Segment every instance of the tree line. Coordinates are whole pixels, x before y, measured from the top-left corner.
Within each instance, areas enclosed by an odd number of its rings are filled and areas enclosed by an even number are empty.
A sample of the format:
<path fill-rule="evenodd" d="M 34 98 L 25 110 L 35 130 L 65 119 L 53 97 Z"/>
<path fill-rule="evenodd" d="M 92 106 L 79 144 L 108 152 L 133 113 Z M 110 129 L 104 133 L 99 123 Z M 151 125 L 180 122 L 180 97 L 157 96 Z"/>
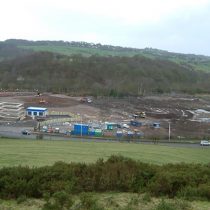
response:
<path fill-rule="evenodd" d="M 0 88 L 7 90 L 32 90 L 37 89 L 41 91 L 47 91 L 61 93 L 67 93 L 73 95 L 109 95 L 114 96 L 135 95 L 141 95 L 149 93 L 167 93 L 174 92 L 197 93 L 210 93 L 210 74 L 196 71 L 179 65 L 173 62 L 157 59 L 150 59 L 143 56 L 124 57 L 114 56 L 104 57 L 95 55 L 88 57 L 84 57 L 81 55 L 66 56 L 48 52 L 38 52 L 36 53 L 23 54 L 13 59 L 3 60 L 0 64 Z"/>

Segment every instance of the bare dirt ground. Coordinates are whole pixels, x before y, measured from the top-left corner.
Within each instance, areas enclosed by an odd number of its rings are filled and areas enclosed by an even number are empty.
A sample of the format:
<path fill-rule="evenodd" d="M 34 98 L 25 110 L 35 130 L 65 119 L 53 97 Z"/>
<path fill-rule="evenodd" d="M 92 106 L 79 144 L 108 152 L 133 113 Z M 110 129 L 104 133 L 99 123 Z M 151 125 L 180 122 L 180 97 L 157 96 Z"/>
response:
<path fill-rule="evenodd" d="M 138 129 L 145 133 L 146 136 L 155 136 L 168 137 L 168 127 L 170 121 L 171 129 L 171 135 L 175 138 L 185 138 L 183 137 L 199 138 L 210 137 L 210 112 L 210 96 L 204 96 L 174 95 L 147 96 L 141 97 L 132 97 L 120 98 L 102 97 L 94 98 L 92 103 L 80 103 L 80 97 L 73 97 L 57 94 L 55 95 L 46 93 L 38 97 L 36 93 L 11 93 L 6 95 L 0 95 L 0 101 L 4 101 L 23 102 L 25 108 L 29 106 L 38 106 L 47 107 L 49 111 L 62 112 L 68 112 L 82 116 L 84 121 L 94 121 L 124 122 L 128 122 L 132 119 L 135 112 L 142 111 L 146 112 L 146 119 L 137 119 L 145 125 L 139 128 L 131 127 L 131 129 Z M 159 122 L 161 126 L 160 129 L 153 129 L 149 126 L 154 122 Z M 196 114 L 195 113 L 197 109 L 206 111 Z"/>

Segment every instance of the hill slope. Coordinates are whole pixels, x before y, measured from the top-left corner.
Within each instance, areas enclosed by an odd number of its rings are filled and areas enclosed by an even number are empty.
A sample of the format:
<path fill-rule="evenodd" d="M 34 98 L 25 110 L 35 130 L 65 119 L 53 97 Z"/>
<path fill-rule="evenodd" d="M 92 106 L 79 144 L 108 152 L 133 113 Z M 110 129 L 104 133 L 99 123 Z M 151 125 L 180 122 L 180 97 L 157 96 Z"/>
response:
<path fill-rule="evenodd" d="M 205 73 L 194 71 L 179 65 L 173 62 L 155 59 L 152 59 L 141 56 L 127 57 L 108 57 L 96 56 L 84 57 L 80 55 L 67 56 L 46 52 L 37 52 L 37 53 L 21 56 L 11 60 L 7 60 L 0 62 L 0 87 L 7 89 L 26 89 L 30 90 L 37 89 L 44 91 L 65 92 L 77 95 L 81 94 L 104 95 L 125 95 L 129 94 L 136 95 L 140 95 L 145 93 L 156 92 L 160 93 L 173 91 L 194 93 L 195 92 L 207 92 L 210 90 L 209 75 Z"/>
<path fill-rule="evenodd" d="M 208 56 L 197 55 L 187 54 L 173 53 L 161 50 L 154 49 L 150 48 L 141 49 L 129 48 L 125 48 L 117 46 L 105 45 L 97 44 L 82 42 L 75 42 L 53 41 L 32 41 L 11 39 L 4 42 L 4 43 L 16 46 L 20 50 L 25 50 L 38 52 L 43 51 L 57 53 L 70 56 L 70 55 L 79 54 L 88 57 L 92 55 L 107 56 L 122 56 L 131 57 L 135 55 L 141 55 L 153 59 L 159 59 L 163 60 L 172 61 L 185 67 L 190 69 L 208 72 L 210 71 L 210 57 Z M 1 58 L 1 53 L 0 56 Z"/>

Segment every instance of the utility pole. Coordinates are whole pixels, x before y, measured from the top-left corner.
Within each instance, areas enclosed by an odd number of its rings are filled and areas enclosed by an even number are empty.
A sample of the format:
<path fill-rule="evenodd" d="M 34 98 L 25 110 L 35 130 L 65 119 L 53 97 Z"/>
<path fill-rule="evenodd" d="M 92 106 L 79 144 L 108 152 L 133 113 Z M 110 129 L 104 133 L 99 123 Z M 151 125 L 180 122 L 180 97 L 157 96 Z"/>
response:
<path fill-rule="evenodd" d="M 81 122 L 81 138 L 82 136 L 82 116 L 80 114 Z"/>
<path fill-rule="evenodd" d="M 79 125 L 79 120 L 80 122 L 80 135 L 82 138 L 82 115 L 78 113 L 77 114 L 78 118 L 77 121 Z M 79 118 L 80 116 L 80 120 Z"/>
<path fill-rule="evenodd" d="M 143 94 L 143 84 L 140 82 L 138 85 L 138 95 L 142 96 Z"/>

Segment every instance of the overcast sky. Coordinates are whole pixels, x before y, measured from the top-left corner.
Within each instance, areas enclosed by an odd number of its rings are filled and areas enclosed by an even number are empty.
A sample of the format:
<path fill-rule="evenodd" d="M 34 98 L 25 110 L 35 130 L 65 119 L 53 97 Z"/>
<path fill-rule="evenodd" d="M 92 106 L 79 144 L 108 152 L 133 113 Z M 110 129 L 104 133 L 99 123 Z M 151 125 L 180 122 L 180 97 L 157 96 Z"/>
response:
<path fill-rule="evenodd" d="M 140 48 L 151 47 L 176 52 L 210 55 L 210 0 L 102 0 L 14 0 L 0 0 L 0 41 L 12 38 L 34 40 L 53 40 L 76 41 L 83 41 L 97 43 Z"/>

